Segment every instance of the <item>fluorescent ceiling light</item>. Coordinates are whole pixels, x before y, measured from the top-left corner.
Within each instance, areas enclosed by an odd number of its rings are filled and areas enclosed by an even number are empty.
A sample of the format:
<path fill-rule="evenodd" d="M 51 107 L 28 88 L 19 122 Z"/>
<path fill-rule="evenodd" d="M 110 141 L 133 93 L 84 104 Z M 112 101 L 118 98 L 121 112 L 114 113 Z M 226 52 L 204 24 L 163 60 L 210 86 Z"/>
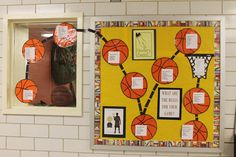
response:
<path fill-rule="evenodd" d="M 50 37 L 54 35 L 51 33 L 44 33 L 40 35 L 43 37 Z"/>

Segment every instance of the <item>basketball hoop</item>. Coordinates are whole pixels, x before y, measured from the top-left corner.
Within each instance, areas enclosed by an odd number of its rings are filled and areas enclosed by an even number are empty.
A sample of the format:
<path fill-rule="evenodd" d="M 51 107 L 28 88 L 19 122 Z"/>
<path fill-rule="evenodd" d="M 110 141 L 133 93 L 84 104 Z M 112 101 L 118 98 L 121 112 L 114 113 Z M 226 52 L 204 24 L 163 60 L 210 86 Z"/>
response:
<path fill-rule="evenodd" d="M 192 74 L 193 78 L 197 78 L 199 79 L 203 78 L 206 79 L 207 77 L 207 72 L 209 64 L 213 56 L 213 54 L 189 54 L 191 55 L 186 55 L 186 56 L 188 59 L 192 69 Z"/>

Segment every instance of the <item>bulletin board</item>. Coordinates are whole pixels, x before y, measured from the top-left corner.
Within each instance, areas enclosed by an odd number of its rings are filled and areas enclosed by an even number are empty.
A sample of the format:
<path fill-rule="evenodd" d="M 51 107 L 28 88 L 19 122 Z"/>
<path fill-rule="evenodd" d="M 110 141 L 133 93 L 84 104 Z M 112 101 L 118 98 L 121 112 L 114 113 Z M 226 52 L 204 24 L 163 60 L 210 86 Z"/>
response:
<path fill-rule="evenodd" d="M 153 17 L 133 18 L 129 17 L 125 18 L 116 17 L 108 18 L 93 18 L 91 28 L 95 30 L 95 34 L 91 35 L 91 65 L 92 69 L 91 76 L 91 84 L 92 88 L 91 97 L 92 110 L 91 115 L 92 134 L 91 144 L 93 149 L 109 149 L 155 151 L 183 151 L 194 152 L 198 151 L 211 152 L 220 152 L 222 143 L 222 127 L 221 123 L 222 119 L 222 101 L 224 73 L 224 67 L 223 63 L 224 57 L 224 19 L 217 17 Z"/>

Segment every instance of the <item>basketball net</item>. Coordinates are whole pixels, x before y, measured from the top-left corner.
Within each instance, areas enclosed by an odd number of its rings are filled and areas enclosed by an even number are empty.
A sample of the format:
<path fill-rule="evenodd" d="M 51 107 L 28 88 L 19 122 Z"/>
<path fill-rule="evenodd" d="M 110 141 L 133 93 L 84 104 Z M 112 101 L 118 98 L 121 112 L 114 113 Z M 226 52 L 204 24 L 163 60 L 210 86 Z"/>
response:
<path fill-rule="evenodd" d="M 198 79 L 202 78 L 206 79 L 207 75 L 207 72 L 209 64 L 213 56 L 213 54 L 189 54 L 191 55 L 186 55 L 186 56 L 188 59 L 190 63 L 192 70 L 192 72 L 193 78 L 197 77 Z"/>

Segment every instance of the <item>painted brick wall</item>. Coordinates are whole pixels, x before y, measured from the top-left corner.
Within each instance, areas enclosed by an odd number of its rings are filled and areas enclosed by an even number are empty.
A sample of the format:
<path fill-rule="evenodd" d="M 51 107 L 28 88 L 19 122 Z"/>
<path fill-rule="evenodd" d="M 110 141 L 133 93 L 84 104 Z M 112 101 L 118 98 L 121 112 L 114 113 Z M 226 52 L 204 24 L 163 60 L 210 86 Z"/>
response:
<path fill-rule="evenodd" d="M 84 75 L 83 80 L 83 117 L 46 116 L 15 116 L 11 115 L 7 116 L 0 114 L 0 157 L 95 157 L 151 157 L 155 156 L 164 157 L 178 157 L 182 156 L 197 157 L 233 157 L 233 133 L 236 102 L 236 12 L 236 1 L 230 0 L 124 0 L 120 3 L 110 3 L 109 0 L 0 0 L 0 76 L 2 76 L 2 45 L 4 41 L 2 38 L 2 14 L 14 14 L 37 13 L 54 12 L 59 13 L 80 12 L 84 12 L 85 28 L 89 27 L 90 18 L 96 16 L 120 15 L 127 16 L 154 15 L 222 15 L 226 17 L 226 93 L 224 99 L 226 103 L 224 104 L 225 112 L 223 126 L 224 124 L 224 152 L 220 154 L 188 153 L 162 153 L 158 152 L 118 151 L 94 151 L 89 148 L 90 140 L 89 114 L 90 110 L 89 105 L 89 54 L 89 35 L 84 35 L 84 49 L 83 60 L 84 66 L 83 71 Z M 0 88 L 2 83 L 0 78 Z"/>

